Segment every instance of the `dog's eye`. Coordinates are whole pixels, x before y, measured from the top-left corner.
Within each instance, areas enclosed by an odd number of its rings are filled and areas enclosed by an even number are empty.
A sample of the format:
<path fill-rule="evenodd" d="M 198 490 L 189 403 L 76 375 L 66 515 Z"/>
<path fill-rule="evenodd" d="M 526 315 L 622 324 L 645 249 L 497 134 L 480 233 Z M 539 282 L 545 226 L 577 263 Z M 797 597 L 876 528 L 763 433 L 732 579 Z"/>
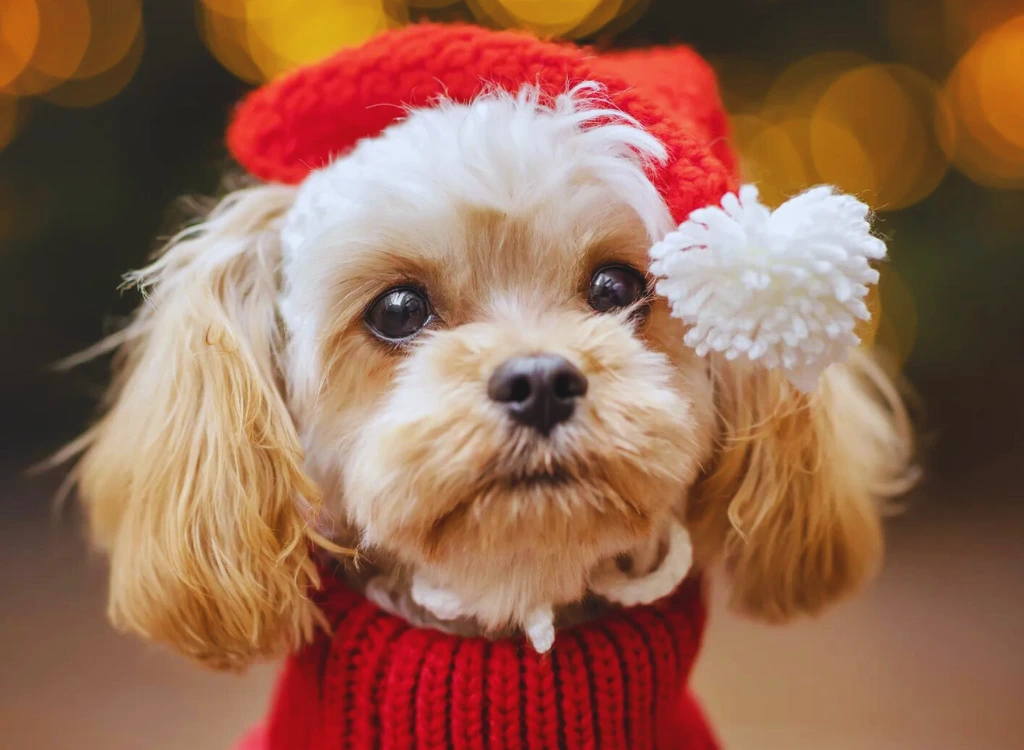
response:
<path fill-rule="evenodd" d="M 598 312 L 607 312 L 630 306 L 640 300 L 645 294 L 645 281 L 639 272 L 627 266 L 620 265 L 604 266 L 597 270 L 592 277 L 588 300 L 589 305 Z"/>
<path fill-rule="evenodd" d="M 428 324 L 433 318 L 428 300 L 422 293 L 414 289 L 402 287 L 389 290 L 376 299 L 367 310 L 365 317 L 366 324 L 376 335 L 389 341 L 402 341 L 412 337 Z"/>

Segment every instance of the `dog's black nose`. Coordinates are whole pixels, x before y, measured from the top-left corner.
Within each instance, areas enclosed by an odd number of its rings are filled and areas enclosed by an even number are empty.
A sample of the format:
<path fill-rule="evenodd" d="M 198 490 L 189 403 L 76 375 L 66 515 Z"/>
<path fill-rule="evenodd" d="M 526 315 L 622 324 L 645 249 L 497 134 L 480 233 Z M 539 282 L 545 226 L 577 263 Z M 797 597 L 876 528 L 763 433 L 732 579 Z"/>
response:
<path fill-rule="evenodd" d="M 574 411 L 576 399 L 586 394 L 588 384 L 585 376 L 565 358 L 555 355 L 542 355 L 515 357 L 503 363 L 492 375 L 488 384 L 488 395 L 494 401 L 505 405 L 510 415 L 521 424 L 529 426 L 546 435 L 556 425 L 567 420 Z"/>

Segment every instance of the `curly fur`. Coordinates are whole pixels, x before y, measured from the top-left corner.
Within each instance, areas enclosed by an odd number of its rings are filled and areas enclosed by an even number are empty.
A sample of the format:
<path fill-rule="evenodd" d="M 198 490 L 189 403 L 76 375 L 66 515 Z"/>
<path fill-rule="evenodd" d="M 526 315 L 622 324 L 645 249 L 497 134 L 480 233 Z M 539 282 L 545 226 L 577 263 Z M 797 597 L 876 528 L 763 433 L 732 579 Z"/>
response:
<path fill-rule="evenodd" d="M 739 604 L 773 620 L 816 609 L 859 585 L 877 565 L 881 548 L 878 500 L 900 489 L 910 444 L 904 414 L 887 381 L 861 357 L 830 370 L 819 395 L 803 397 L 775 375 L 701 360 L 682 344 L 683 330 L 659 298 L 638 309 L 600 316 L 586 307 L 586 290 L 593 271 L 609 261 L 647 268 L 647 247 L 670 227 L 669 213 L 644 170 L 664 153 L 640 125 L 604 107 L 592 85 L 549 101 L 528 88 L 516 97 L 492 92 L 475 103 L 418 110 L 295 188 L 266 185 L 234 191 L 202 222 L 177 236 L 153 264 L 129 278 L 151 292 L 129 327 L 106 344 L 118 350 L 108 412 L 71 450 L 85 451 L 76 472 L 94 538 L 111 559 L 110 612 L 114 622 L 216 666 L 241 667 L 257 656 L 280 653 L 307 640 L 320 617 L 307 595 L 318 584 L 312 549 L 353 544 L 387 580 L 402 582 L 413 573 L 473 604 L 477 630 L 496 633 L 524 624 L 538 606 L 574 607 L 586 594 L 593 571 L 615 559 L 632 559 L 635 571 L 654 566 L 672 518 L 686 517 L 699 567 L 725 557 Z M 591 387 L 575 418 L 542 441 L 512 423 L 485 395 L 488 375 L 508 357 L 538 352 L 560 353 L 585 374 Z M 387 345 L 367 331 L 362 314 L 379 294 L 399 282 L 424 288 L 438 314 L 432 327 L 406 346 Z"/>

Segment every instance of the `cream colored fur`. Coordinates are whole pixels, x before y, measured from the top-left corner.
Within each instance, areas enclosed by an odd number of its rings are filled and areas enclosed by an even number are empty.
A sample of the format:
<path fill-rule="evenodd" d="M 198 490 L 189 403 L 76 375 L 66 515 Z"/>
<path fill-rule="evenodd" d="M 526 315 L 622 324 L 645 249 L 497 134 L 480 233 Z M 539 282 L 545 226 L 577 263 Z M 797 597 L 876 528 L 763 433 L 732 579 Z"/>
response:
<path fill-rule="evenodd" d="M 905 417 L 891 386 L 864 355 L 829 370 L 819 395 L 804 397 L 774 375 L 701 360 L 682 344 L 684 330 L 658 298 L 645 309 L 600 316 L 586 308 L 586 289 L 594 269 L 611 262 L 646 268 L 648 247 L 669 224 L 667 211 L 645 175 L 646 164 L 664 154 L 633 122 L 608 117 L 590 87 L 551 104 L 530 93 L 416 113 L 300 187 L 257 186 L 231 193 L 204 221 L 176 237 L 154 263 L 129 279 L 150 291 L 131 325 L 108 343 L 119 350 L 108 412 L 72 449 L 85 451 L 77 471 L 93 537 L 111 561 L 110 614 L 115 623 L 215 666 L 233 667 L 294 648 L 310 638 L 320 618 L 308 595 L 318 582 L 313 556 L 332 543 L 359 547 L 364 562 L 352 577 L 364 582 L 377 573 L 403 588 L 415 575 L 471 604 L 470 630 L 495 633 L 532 625 L 538 608 L 572 609 L 588 591 L 592 575 L 612 562 L 640 574 L 654 567 L 673 519 L 687 519 L 699 568 L 724 557 L 739 604 L 774 621 L 819 608 L 858 587 L 876 568 L 881 552 L 879 502 L 901 489 L 911 445 Z M 491 371 L 511 356 L 539 352 L 563 355 L 585 374 L 591 386 L 575 417 L 544 440 L 512 425 L 485 392 Z M 362 322 L 367 305 L 394 284 L 415 284 L 428 292 L 436 322 L 410 344 L 396 347 L 378 341 Z M 379 600 L 402 598 L 403 591 L 377 591 Z"/>

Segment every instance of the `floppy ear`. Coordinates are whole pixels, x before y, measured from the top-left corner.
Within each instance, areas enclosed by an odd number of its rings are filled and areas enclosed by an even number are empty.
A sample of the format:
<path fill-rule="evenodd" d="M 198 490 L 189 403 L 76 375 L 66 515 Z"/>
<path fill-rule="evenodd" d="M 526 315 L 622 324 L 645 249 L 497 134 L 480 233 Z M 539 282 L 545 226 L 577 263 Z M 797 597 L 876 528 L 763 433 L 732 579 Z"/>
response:
<path fill-rule="evenodd" d="M 130 326 L 112 340 L 120 347 L 115 360 L 116 380 L 108 413 L 78 443 L 85 452 L 76 470 L 94 541 L 110 555 L 109 615 L 116 626 L 168 644 L 199 660 L 218 667 L 242 667 L 255 656 L 279 653 L 308 639 L 320 615 L 305 593 L 319 582 L 310 556 L 305 515 L 319 507 L 318 492 L 302 472 L 302 450 L 280 388 L 276 359 L 280 335 L 275 306 L 279 258 L 278 223 L 293 200 L 294 188 L 260 185 L 230 194 L 202 223 L 180 233 L 153 264 L 128 278 L 148 293 Z"/>
<path fill-rule="evenodd" d="M 847 363 L 833 365 L 824 372 L 819 390 L 809 396 L 795 391 L 778 372 L 723 363 L 716 374 L 716 392 L 720 414 L 720 441 L 713 461 L 696 489 L 688 513 L 696 538 L 709 548 L 697 552 L 705 559 L 721 553 L 731 578 L 734 604 L 746 612 L 777 622 L 801 613 L 813 613 L 865 582 L 879 568 L 883 548 L 880 517 L 883 500 L 906 490 L 914 477 L 908 465 L 912 448 L 911 427 L 899 396 L 880 368 L 859 351 Z"/>

